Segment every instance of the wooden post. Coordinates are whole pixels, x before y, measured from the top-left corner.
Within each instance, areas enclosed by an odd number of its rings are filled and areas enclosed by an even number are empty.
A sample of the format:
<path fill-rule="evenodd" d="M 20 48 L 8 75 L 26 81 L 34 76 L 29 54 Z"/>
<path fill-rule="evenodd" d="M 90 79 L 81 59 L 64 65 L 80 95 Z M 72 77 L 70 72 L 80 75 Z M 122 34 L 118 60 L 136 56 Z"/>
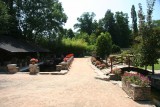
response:
<path fill-rule="evenodd" d="M 129 60 L 128 65 L 130 69 L 130 56 L 128 56 L 128 62 Z"/>
<path fill-rule="evenodd" d="M 111 65 L 111 73 L 113 68 L 112 67 L 112 57 L 110 57 Z"/>

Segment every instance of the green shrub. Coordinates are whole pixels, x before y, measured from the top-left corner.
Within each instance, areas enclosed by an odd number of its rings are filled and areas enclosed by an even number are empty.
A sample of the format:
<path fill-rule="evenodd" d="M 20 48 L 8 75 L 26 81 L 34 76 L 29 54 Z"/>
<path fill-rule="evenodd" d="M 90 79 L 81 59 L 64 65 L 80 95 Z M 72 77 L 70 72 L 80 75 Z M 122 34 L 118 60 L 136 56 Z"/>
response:
<path fill-rule="evenodd" d="M 62 40 L 62 44 L 61 49 L 62 53 L 74 53 L 76 57 L 77 56 L 82 56 L 85 52 L 87 49 L 87 43 L 82 39 L 76 39 L 72 38 L 74 39 L 66 38 L 68 39 L 65 38 L 63 39 Z"/>
<path fill-rule="evenodd" d="M 120 47 L 114 44 L 112 46 L 112 53 L 117 53 L 121 52 L 121 51 Z"/>
<path fill-rule="evenodd" d="M 97 55 L 101 57 L 101 58 L 105 58 L 105 57 L 110 55 L 112 48 L 112 42 L 111 35 L 107 32 L 105 33 L 101 33 L 98 37 L 96 43 L 96 51 Z"/>

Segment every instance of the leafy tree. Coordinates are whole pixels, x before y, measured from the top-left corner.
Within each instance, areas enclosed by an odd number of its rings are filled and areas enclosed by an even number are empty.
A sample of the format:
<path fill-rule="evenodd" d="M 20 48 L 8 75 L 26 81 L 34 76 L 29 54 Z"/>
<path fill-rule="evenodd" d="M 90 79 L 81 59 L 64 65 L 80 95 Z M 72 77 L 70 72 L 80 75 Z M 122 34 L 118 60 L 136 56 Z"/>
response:
<path fill-rule="evenodd" d="M 135 10 L 135 6 L 133 5 L 132 4 L 131 13 L 132 23 L 133 35 L 136 36 L 137 36 L 138 31 L 137 24 L 137 15 Z"/>
<path fill-rule="evenodd" d="M 6 35 L 15 37 L 16 38 L 21 38 L 22 33 L 19 25 L 18 24 L 17 16 L 16 11 L 15 4 L 16 6 L 16 0 L 1 0 L 6 4 L 7 8 L 8 14 L 10 17 L 8 21 L 10 23 L 7 25 L 6 26 L 8 30 L 7 29 Z"/>
<path fill-rule="evenodd" d="M 4 2 L 0 0 L 0 27 L 1 25 L 0 30 L 0 35 L 4 35 L 7 34 L 8 28 L 7 26 L 9 26 L 9 22 L 10 16 L 8 13 L 7 7 Z M 2 28 L 2 26 L 3 26 L 3 27 Z"/>
<path fill-rule="evenodd" d="M 156 28 L 154 27 L 159 28 L 160 28 L 160 20 L 153 20 L 153 27 Z"/>
<path fill-rule="evenodd" d="M 62 25 L 66 22 L 67 18 L 67 16 L 63 13 L 63 9 L 61 3 L 58 2 L 58 0 L 38 0 L 40 1 L 32 0 L 28 0 L 26 1 L 22 1 L 20 5 L 17 5 L 17 9 L 19 6 L 20 10 L 19 23 L 22 28 L 23 32 L 23 35 L 28 39 L 34 41 L 36 41 L 38 37 L 48 37 L 48 39 L 53 41 L 53 39 L 57 37 L 59 32 L 62 31 L 63 31 L 63 29 Z"/>
<path fill-rule="evenodd" d="M 108 57 L 110 55 L 112 48 L 112 42 L 111 35 L 107 32 L 105 33 L 101 33 L 98 37 L 96 43 L 96 49 L 97 55 L 101 57 L 102 58 Z"/>
<path fill-rule="evenodd" d="M 96 28 L 95 33 L 97 37 L 103 32 L 105 32 L 104 23 L 103 18 L 101 19 L 95 24 Z"/>
<path fill-rule="evenodd" d="M 89 35 L 91 35 L 94 31 L 95 33 L 95 27 L 96 21 L 94 20 L 95 14 L 96 13 L 91 12 L 93 13 L 85 12 L 87 13 L 83 13 L 80 17 L 77 18 L 78 21 L 79 22 L 74 25 L 74 27 L 76 30 L 77 28 L 79 32 L 84 32 L 88 34 Z"/>
<path fill-rule="evenodd" d="M 71 38 L 75 37 L 75 35 L 73 31 L 71 30 L 73 29 L 69 29 L 68 31 L 67 29 L 67 37 Z"/>
<path fill-rule="evenodd" d="M 140 3 L 139 6 L 140 9 L 139 12 L 139 17 L 140 23 L 139 21 L 140 25 L 139 28 L 140 30 L 139 35 L 143 36 L 142 37 L 142 42 L 140 46 L 141 46 L 140 57 L 141 65 L 146 66 L 151 65 L 152 67 L 152 72 L 154 75 L 154 64 L 158 62 L 158 60 L 156 60 L 160 57 L 159 55 L 160 45 L 159 47 L 160 41 L 159 43 L 160 37 L 160 33 L 158 29 L 159 28 L 153 28 L 152 19 L 153 8 L 155 1 L 156 0 L 147 0 L 147 23 L 144 22 L 145 18 L 142 12 L 142 7 Z"/>
<path fill-rule="evenodd" d="M 130 34 L 131 32 L 129 28 L 128 23 L 129 22 L 128 19 L 128 15 L 122 12 L 116 12 L 115 17 L 118 28 L 116 29 L 119 29 L 119 34 L 118 41 L 119 39 L 118 44 L 119 46 L 124 48 L 129 47 L 130 43 Z"/>
<path fill-rule="evenodd" d="M 105 17 L 102 19 L 103 23 L 103 25 L 102 25 L 104 29 L 105 33 L 106 31 L 110 33 L 112 38 L 113 43 L 118 45 L 118 38 L 119 40 L 118 35 L 117 29 L 118 31 L 117 27 L 114 16 L 114 13 L 111 12 L 111 10 L 107 10 L 106 14 L 105 12 Z"/>
<path fill-rule="evenodd" d="M 143 34 L 143 38 L 141 39 L 143 39 L 142 48 L 141 55 L 142 65 L 149 66 L 147 65 L 151 65 L 152 67 L 152 72 L 154 75 L 154 64 L 158 62 L 158 60 L 156 60 L 160 57 L 158 56 L 159 54 L 157 50 L 158 48 L 157 37 L 156 35 L 158 34 L 155 35 L 152 24 L 152 18 L 153 8 L 155 1 L 156 0 L 150 0 L 152 1 L 147 0 L 147 24 L 144 28 Z"/>

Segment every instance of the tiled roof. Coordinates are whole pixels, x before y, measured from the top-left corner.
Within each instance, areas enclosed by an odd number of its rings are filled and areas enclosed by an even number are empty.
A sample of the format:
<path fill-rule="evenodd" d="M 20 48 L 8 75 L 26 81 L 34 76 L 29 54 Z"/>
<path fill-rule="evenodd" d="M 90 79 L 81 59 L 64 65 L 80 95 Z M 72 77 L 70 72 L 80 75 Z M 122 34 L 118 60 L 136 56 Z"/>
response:
<path fill-rule="evenodd" d="M 39 47 L 39 46 L 32 43 L 27 42 L 17 39 L 7 36 L 0 36 L 0 48 L 9 52 L 49 52 L 49 50 Z"/>

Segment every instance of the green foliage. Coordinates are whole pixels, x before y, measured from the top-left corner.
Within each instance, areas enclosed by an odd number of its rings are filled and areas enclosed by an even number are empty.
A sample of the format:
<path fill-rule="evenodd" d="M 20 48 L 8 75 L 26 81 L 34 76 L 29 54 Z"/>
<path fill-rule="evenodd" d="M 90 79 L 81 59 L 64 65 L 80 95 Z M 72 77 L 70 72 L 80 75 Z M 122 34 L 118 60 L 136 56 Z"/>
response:
<path fill-rule="evenodd" d="M 73 31 L 71 30 L 73 29 L 68 29 L 67 31 L 67 35 L 66 36 L 70 38 L 71 38 L 75 37 L 75 35 Z"/>
<path fill-rule="evenodd" d="M 96 43 L 96 39 L 97 39 L 96 35 L 92 33 L 89 37 L 89 43 L 88 41 L 89 45 L 95 45 Z"/>
<path fill-rule="evenodd" d="M 7 9 L 7 12 L 10 17 L 9 16 L 8 24 L 7 22 L 4 28 L 7 27 L 7 32 L 5 32 L 5 35 L 14 37 L 15 38 L 21 38 L 22 40 L 22 35 L 20 27 L 18 23 L 18 19 L 17 21 L 18 17 L 18 13 L 16 13 L 18 9 L 16 9 L 16 3 L 20 1 L 12 0 L 1 0 L 4 2 Z"/>
<path fill-rule="evenodd" d="M 95 13 L 91 12 L 93 13 L 85 12 L 87 13 L 83 13 L 80 17 L 77 18 L 78 21 L 79 22 L 74 25 L 75 30 L 76 29 L 78 29 L 79 32 L 84 32 L 88 34 L 89 35 L 91 35 L 94 31 L 95 33 L 96 25 L 95 27 L 96 23 L 94 19 L 95 15 Z"/>
<path fill-rule="evenodd" d="M 114 44 L 112 46 L 112 53 L 117 53 L 121 52 L 121 48 L 118 46 Z"/>
<path fill-rule="evenodd" d="M 37 1 L 33 0 L 29 0 L 25 1 L 17 1 L 15 2 L 15 6 L 17 17 L 19 24 L 20 27 L 21 25 L 22 33 L 26 39 L 31 41 L 36 42 L 42 38 L 47 38 L 50 40 L 48 41 L 53 41 L 55 38 L 60 36 L 60 32 L 64 32 L 63 31 L 62 25 L 66 22 L 67 18 L 67 17 L 63 11 L 63 9 L 61 3 L 60 4 L 58 0 L 41 0 Z"/>
<path fill-rule="evenodd" d="M 82 39 L 78 39 L 72 38 L 74 39 L 66 38 L 68 39 L 64 38 L 62 40 L 62 44 L 60 48 L 61 48 L 61 53 L 66 53 L 64 54 L 68 53 L 72 53 L 76 55 L 74 56 L 80 56 L 84 55 L 84 54 L 87 49 L 87 43 Z"/>
<path fill-rule="evenodd" d="M 125 48 L 129 47 L 130 43 L 130 36 L 131 32 L 129 28 L 128 23 L 129 22 L 128 19 L 128 15 L 126 13 L 120 12 L 116 12 L 115 16 L 119 31 L 119 36 L 118 41 L 119 39 L 118 44 L 119 46 Z"/>
<path fill-rule="evenodd" d="M 160 59 L 157 64 L 154 65 L 155 69 L 156 70 L 160 70 Z M 152 66 L 147 66 L 147 69 L 152 70 Z"/>
<path fill-rule="evenodd" d="M 106 14 L 105 14 L 104 18 L 103 18 L 100 20 L 99 21 L 98 30 L 97 28 L 98 32 L 96 33 L 101 32 L 107 32 L 105 31 L 109 32 L 112 38 L 113 44 L 117 45 L 123 48 L 129 47 L 130 43 L 131 36 L 130 38 L 131 32 L 128 25 L 128 15 L 122 12 L 116 12 L 115 16 L 114 13 L 111 12 L 111 10 L 107 10 Z"/>
<path fill-rule="evenodd" d="M 9 24 L 10 15 L 9 15 L 7 7 L 4 2 L 3 2 L 0 0 L 0 27 L 1 25 L 0 30 L 0 35 L 6 34 L 8 29 L 7 27 Z"/>
<path fill-rule="evenodd" d="M 74 37 L 77 39 L 81 39 L 85 40 L 85 42 L 89 43 L 89 35 L 87 33 L 83 32 L 79 33 Z"/>
<path fill-rule="evenodd" d="M 106 31 L 109 32 L 111 34 L 112 40 L 114 44 L 118 44 L 118 41 L 119 37 L 118 39 L 119 33 L 118 35 L 119 31 L 117 31 L 118 29 L 117 30 L 117 25 L 115 20 L 114 13 L 111 12 L 111 10 L 107 10 L 107 12 L 105 14 L 104 18 L 102 19 L 103 23 L 102 27 L 103 25 L 104 27 L 105 33 Z"/>
<path fill-rule="evenodd" d="M 97 55 L 101 57 L 102 58 L 104 58 L 110 55 L 112 48 L 112 42 L 111 35 L 107 32 L 105 33 L 100 33 L 102 34 L 98 36 L 96 44 L 96 49 Z"/>
<path fill-rule="evenodd" d="M 138 86 L 146 87 L 150 86 L 150 82 L 149 78 L 144 76 L 140 74 L 139 74 L 125 73 L 123 77 L 124 82 L 129 82 L 131 84 L 140 85 Z"/>
<path fill-rule="evenodd" d="M 139 56 L 136 58 L 140 60 L 138 60 L 140 65 L 142 66 L 146 66 L 151 65 L 152 67 L 152 72 L 154 75 L 154 64 L 158 62 L 158 60 L 156 60 L 160 57 L 159 53 L 160 47 L 159 43 L 160 45 L 159 39 L 160 41 L 159 37 L 160 39 L 160 34 L 159 30 L 153 29 L 152 18 L 153 8 L 155 1 L 155 0 L 148 1 L 148 0 L 147 1 L 147 23 L 145 23 L 145 17 L 142 10 L 142 6 L 143 5 L 139 4 L 139 11 L 138 15 L 139 19 L 139 39 L 140 37 L 139 42 L 137 45 L 138 49 L 137 47 L 136 51 L 137 54 L 135 55 Z"/>
<path fill-rule="evenodd" d="M 137 15 L 135 10 L 135 6 L 133 5 L 132 4 L 131 13 L 132 23 L 133 35 L 136 36 L 137 36 L 138 31 L 137 24 Z"/>
<path fill-rule="evenodd" d="M 160 20 L 154 20 L 153 23 L 153 27 L 156 28 L 160 29 Z"/>

